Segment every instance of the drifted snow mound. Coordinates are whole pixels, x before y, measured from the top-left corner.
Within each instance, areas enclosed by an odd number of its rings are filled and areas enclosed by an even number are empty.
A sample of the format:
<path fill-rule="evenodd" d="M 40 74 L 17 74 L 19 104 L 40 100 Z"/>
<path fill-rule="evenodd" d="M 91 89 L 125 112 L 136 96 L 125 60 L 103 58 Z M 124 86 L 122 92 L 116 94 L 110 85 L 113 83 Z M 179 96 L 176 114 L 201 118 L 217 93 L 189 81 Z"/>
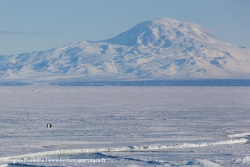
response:
<path fill-rule="evenodd" d="M 229 138 L 238 138 L 250 136 L 250 132 L 246 132 L 246 133 L 232 134 L 228 135 Z"/>
<path fill-rule="evenodd" d="M 241 158 L 236 159 L 234 163 L 243 164 L 249 164 L 250 166 L 250 156 L 245 156 L 247 157 Z"/>
<path fill-rule="evenodd" d="M 249 79 L 250 75 L 250 49 L 234 46 L 218 39 L 203 30 L 205 28 L 193 23 L 182 22 L 172 19 L 164 18 L 144 22 L 139 24 L 127 31 L 113 38 L 97 42 L 90 41 L 76 42 L 66 45 L 48 50 L 7 56 L 0 56 L 0 78 L 4 80 L 13 79 L 20 79 L 40 81 L 49 81 L 57 79 L 77 81 L 76 80 L 88 81 L 99 80 L 103 81 L 107 80 L 111 81 L 116 80 L 128 80 L 181 79 L 207 79 L 211 78 L 216 79 Z"/>
<path fill-rule="evenodd" d="M 202 160 L 200 159 L 196 161 L 200 162 L 204 167 L 222 167 L 220 165 L 211 161 L 207 160 Z"/>
<path fill-rule="evenodd" d="M 0 167 L 8 167 L 8 164 L 0 164 Z"/>
<path fill-rule="evenodd" d="M 184 143 L 172 145 L 160 144 L 141 146 L 132 146 L 116 147 L 104 148 L 88 149 L 84 149 L 64 150 L 58 150 L 54 151 L 42 152 L 28 154 L 15 156 L 5 157 L 0 158 L 0 163 L 4 163 L 9 162 L 9 160 L 13 159 L 30 158 L 47 156 L 62 155 L 82 154 L 89 153 L 110 152 L 126 152 L 130 151 L 135 152 L 149 152 L 154 151 L 154 152 L 158 151 L 160 152 L 166 150 L 175 149 L 192 148 L 207 147 L 211 147 L 221 145 L 222 145 L 243 144 L 248 142 L 248 140 L 244 138 L 240 138 L 242 139 L 232 139 L 223 141 L 204 143 Z"/>

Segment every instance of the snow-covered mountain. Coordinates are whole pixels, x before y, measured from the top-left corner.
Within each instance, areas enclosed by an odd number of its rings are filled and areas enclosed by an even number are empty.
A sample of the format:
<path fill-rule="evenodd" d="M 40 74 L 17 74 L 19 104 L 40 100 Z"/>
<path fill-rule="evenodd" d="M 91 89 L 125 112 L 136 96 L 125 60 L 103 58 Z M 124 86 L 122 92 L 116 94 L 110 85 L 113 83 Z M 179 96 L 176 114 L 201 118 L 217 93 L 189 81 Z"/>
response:
<path fill-rule="evenodd" d="M 196 24 L 183 22 L 166 18 L 143 22 L 113 38 L 101 41 L 91 41 L 75 42 L 64 46 L 51 49 L 50 50 L 6 56 L 0 56 L 0 79 L 6 80 L 49 81 L 60 79 L 88 81 L 123 80 L 144 80 L 191 79 L 250 79 L 250 49 L 231 45 L 216 38 L 204 31 L 202 27 Z"/>

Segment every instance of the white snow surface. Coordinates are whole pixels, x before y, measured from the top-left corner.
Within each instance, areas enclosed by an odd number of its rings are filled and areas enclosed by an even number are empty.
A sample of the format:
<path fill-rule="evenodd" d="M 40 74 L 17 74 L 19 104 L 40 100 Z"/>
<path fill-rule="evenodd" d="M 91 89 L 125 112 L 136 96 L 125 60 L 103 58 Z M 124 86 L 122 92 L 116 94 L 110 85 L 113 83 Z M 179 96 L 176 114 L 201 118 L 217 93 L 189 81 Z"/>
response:
<path fill-rule="evenodd" d="M 227 136 L 230 138 L 236 138 L 243 137 L 250 136 L 250 133 L 242 133 L 238 134 L 233 134 Z"/>
<path fill-rule="evenodd" d="M 34 165 L 32 166 L 171 166 L 181 166 L 196 167 L 205 166 L 210 167 L 231 166 L 244 167 L 249 165 L 250 149 L 249 140 L 250 131 L 249 127 L 250 121 L 249 115 L 250 105 L 250 87 L 244 87 L 56 87 L 28 87 L 0 87 L 0 117 L 0 166 L 13 166 L 18 160 L 31 159 L 83 159 L 93 160 L 104 159 L 104 162 L 39 162 L 22 162 L 14 165 L 21 166 Z M 52 123 L 52 128 L 46 129 L 46 123 Z"/>
<path fill-rule="evenodd" d="M 246 156 L 246 157 L 236 159 L 235 163 L 236 162 L 237 163 L 241 163 L 250 165 L 250 156 Z"/>
<path fill-rule="evenodd" d="M 35 80 L 49 81 L 57 79 L 68 78 L 80 80 L 134 80 L 175 79 L 205 79 L 209 78 L 228 79 L 249 79 L 250 75 L 250 49 L 231 45 L 216 38 L 204 31 L 202 27 L 193 23 L 188 23 L 166 18 L 162 18 L 144 22 L 139 24 L 127 31 L 113 38 L 101 41 L 91 41 L 75 42 L 59 47 L 44 51 L 5 56 L 0 56 L 0 78 L 6 80 L 26 80 L 30 81 Z"/>

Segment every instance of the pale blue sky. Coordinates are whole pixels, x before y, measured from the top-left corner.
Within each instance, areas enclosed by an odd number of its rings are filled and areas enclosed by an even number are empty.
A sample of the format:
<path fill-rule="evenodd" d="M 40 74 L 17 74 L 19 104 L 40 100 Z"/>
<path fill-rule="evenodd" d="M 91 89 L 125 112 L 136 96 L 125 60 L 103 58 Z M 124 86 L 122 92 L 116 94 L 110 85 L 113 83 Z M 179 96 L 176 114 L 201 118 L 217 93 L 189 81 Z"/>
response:
<path fill-rule="evenodd" d="M 165 17 L 187 22 L 193 22 L 199 24 L 212 30 L 212 34 L 222 40 L 235 45 L 250 47 L 250 0 L 171 0 L 0 0 L 0 55 L 7 54 L 15 54 L 49 49 L 55 47 L 67 44 L 74 41 L 93 40 L 101 40 L 113 37 L 141 22 L 152 19 Z"/>

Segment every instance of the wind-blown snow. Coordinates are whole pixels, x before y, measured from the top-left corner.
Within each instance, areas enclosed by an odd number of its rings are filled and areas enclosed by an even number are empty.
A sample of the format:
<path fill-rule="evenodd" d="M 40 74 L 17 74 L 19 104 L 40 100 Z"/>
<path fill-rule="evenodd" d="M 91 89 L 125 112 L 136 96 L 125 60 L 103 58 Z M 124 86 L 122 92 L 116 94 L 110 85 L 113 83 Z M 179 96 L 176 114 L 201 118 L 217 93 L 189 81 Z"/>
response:
<path fill-rule="evenodd" d="M 249 166 L 250 162 L 250 156 L 246 156 L 246 157 L 236 159 L 235 162 L 236 163 L 241 164 L 239 163 L 248 164 Z"/>
<path fill-rule="evenodd" d="M 239 134 L 233 134 L 227 136 L 230 138 L 237 138 L 250 136 L 250 133 L 241 133 Z"/>
<path fill-rule="evenodd" d="M 109 152 L 130 152 L 128 151 L 135 152 L 143 152 L 160 151 L 160 152 L 169 150 L 170 149 L 191 148 L 207 147 L 212 146 L 224 145 L 243 144 L 247 142 L 248 142 L 248 140 L 244 138 L 240 139 L 230 140 L 216 142 L 204 143 L 187 143 L 171 145 L 163 145 L 165 144 L 157 145 L 136 146 L 118 147 L 101 148 L 93 149 L 85 149 L 65 150 L 61 150 L 45 152 L 36 153 L 20 155 L 18 156 L 13 156 L 0 158 L 0 162 L 5 162 L 11 159 L 32 158 L 45 156 L 62 155 L 68 155 L 79 154 L 88 153 Z"/>
<path fill-rule="evenodd" d="M 220 165 L 215 163 L 208 160 L 197 160 L 197 161 L 202 163 L 204 166 L 205 167 L 222 167 Z"/>

